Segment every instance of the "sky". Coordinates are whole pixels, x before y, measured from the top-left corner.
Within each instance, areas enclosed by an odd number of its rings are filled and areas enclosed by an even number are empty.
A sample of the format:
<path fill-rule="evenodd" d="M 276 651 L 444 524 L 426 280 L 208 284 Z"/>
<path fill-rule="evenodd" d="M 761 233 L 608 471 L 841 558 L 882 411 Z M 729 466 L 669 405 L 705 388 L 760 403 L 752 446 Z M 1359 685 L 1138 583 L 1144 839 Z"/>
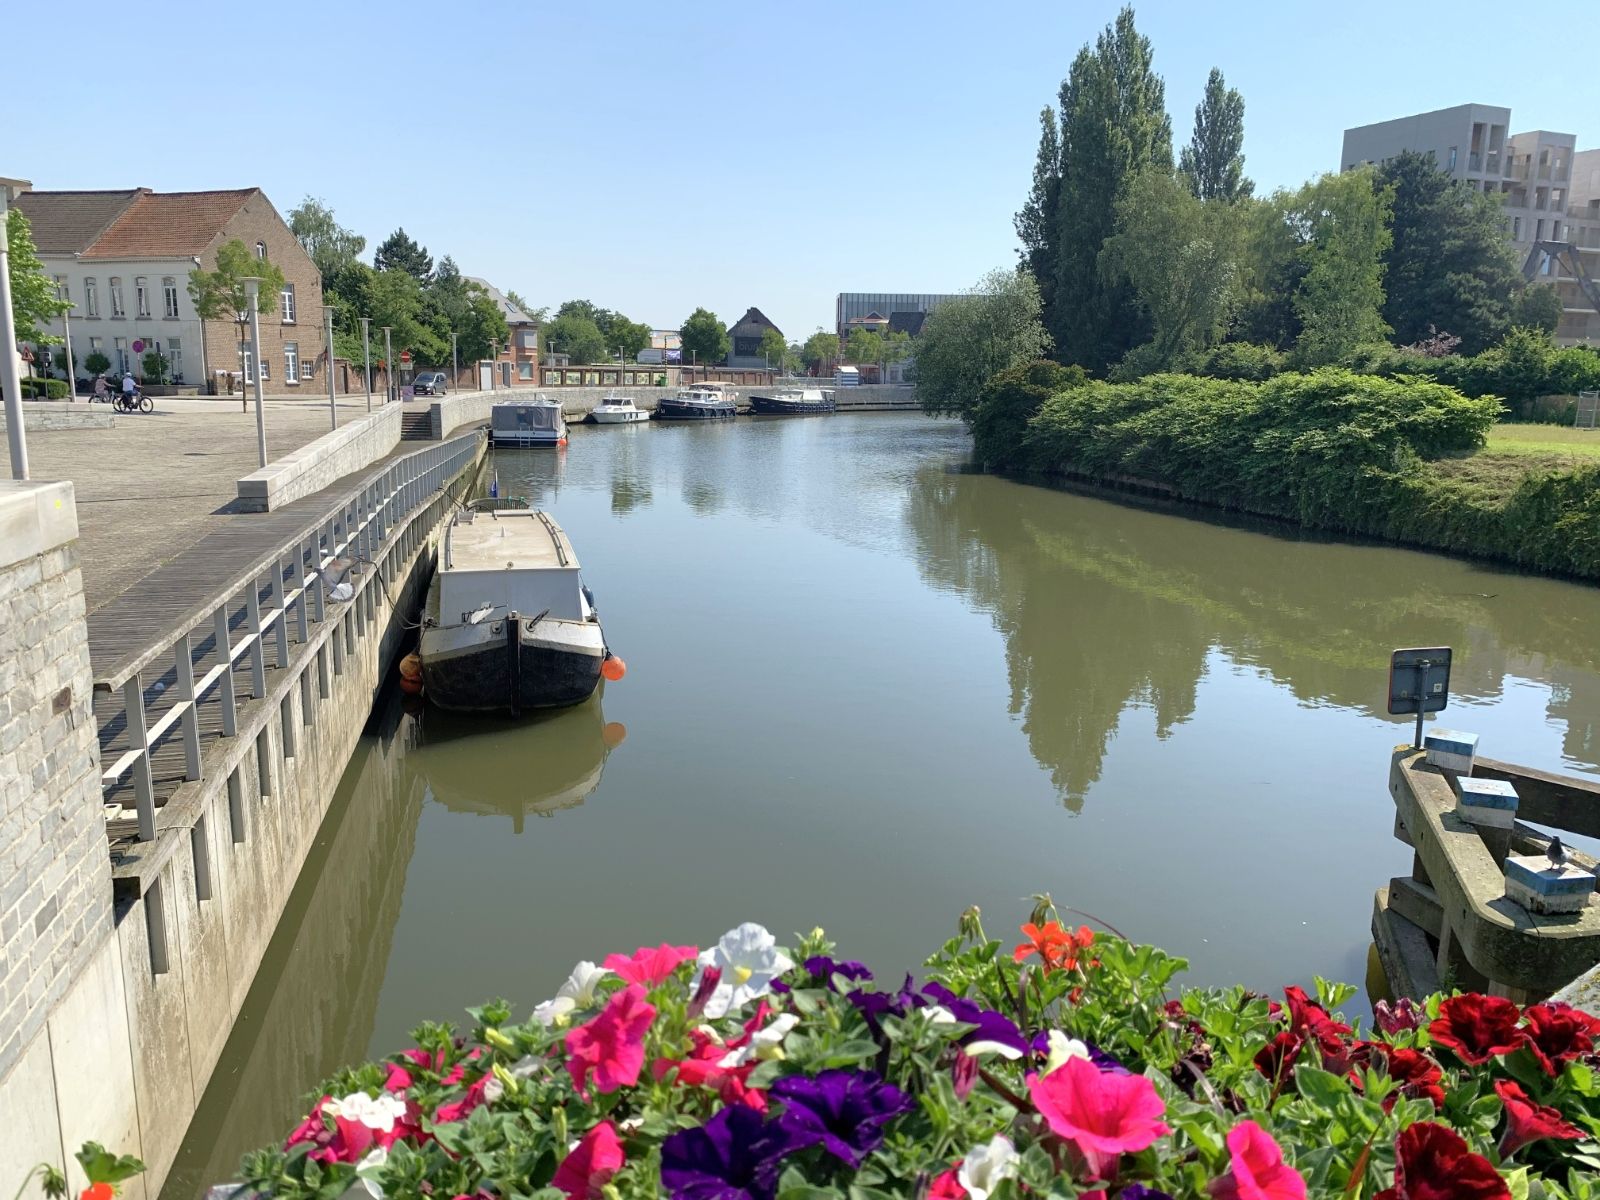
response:
<path fill-rule="evenodd" d="M 658 328 L 675 328 L 699 305 L 731 322 L 756 305 L 794 340 L 831 325 L 838 291 L 955 292 L 1016 258 L 1012 216 L 1029 189 L 1041 106 L 1051 103 L 1076 51 L 1116 16 L 1116 2 L 920 2 L 570 3 L 386 0 L 382 7 L 296 0 L 247 5 L 79 0 L 72 21 L 107 52 L 63 75 L 46 102 L 13 104 L 0 139 L 0 175 L 31 179 L 37 188 L 190 190 L 260 185 L 283 214 L 311 194 L 374 246 L 399 225 L 430 250 L 540 306 L 582 297 Z M 1511 107 L 1513 130 L 1545 128 L 1577 134 L 1579 149 L 1600 146 L 1600 103 L 1562 39 L 1506 42 L 1504 2 L 1237 0 L 1147 0 L 1136 5 L 1138 27 L 1153 43 L 1178 146 L 1187 141 L 1208 70 L 1217 65 L 1246 100 L 1246 172 L 1266 191 L 1337 168 L 1343 128 L 1470 101 Z M 36 80 L 48 80 L 59 58 L 40 27 Z"/>

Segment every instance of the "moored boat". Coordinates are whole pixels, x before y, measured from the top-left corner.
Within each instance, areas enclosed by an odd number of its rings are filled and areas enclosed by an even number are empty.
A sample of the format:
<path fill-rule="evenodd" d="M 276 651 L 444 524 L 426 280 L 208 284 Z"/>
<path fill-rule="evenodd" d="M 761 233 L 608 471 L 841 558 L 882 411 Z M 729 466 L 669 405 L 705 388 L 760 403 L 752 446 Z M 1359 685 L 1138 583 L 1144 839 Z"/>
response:
<path fill-rule="evenodd" d="M 836 410 L 832 392 L 814 388 L 783 390 L 771 396 L 751 395 L 750 400 L 751 411 L 758 414 L 777 415 L 825 414 Z"/>
<path fill-rule="evenodd" d="M 567 431 L 561 405 L 539 392 L 533 399 L 499 401 L 491 404 L 490 439 L 496 444 L 527 446 L 554 446 L 567 444 Z"/>
<path fill-rule="evenodd" d="M 658 401 L 654 414 L 655 419 L 700 420 L 730 419 L 737 415 L 735 402 L 736 394 L 728 391 L 722 383 L 706 381 L 679 388 L 675 395 Z"/>
<path fill-rule="evenodd" d="M 617 424 L 634 423 L 648 419 L 649 414 L 644 410 L 638 408 L 632 399 L 608 394 L 602 402 L 593 409 L 589 415 L 589 419 L 598 424 Z"/>
<path fill-rule="evenodd" d="M 547 513 L 524 508 L 472 509 L 458 511 L 447 526 L 438 568 L 429 589 L 420 642 L 423 680 L 427 697 L 439 707 L 457 711 L 520 711 L 577 704 L 594 693 L 609 653 L 590 593 L 582 582 L 577 558 L 564 532 Z"/>

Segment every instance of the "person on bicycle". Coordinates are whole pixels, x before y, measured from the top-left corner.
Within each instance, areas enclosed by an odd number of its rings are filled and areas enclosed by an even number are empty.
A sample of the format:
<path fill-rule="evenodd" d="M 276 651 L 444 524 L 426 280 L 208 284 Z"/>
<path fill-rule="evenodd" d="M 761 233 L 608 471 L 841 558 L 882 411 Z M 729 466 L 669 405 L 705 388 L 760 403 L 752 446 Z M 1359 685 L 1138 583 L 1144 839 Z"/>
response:
<path fill-rule="evenodd" d="M 125 400 L 131 402 L 136 391 L 136 385 L 131 372 L 125 372 L 121 386 L 122 393 Z"/>
<path fill-rule="evenodd" d="M 93 399 L 107 404 L 110 400 L 110 393 L 109 384 L 105 373 L 101 372 L 95 377 Z"/>

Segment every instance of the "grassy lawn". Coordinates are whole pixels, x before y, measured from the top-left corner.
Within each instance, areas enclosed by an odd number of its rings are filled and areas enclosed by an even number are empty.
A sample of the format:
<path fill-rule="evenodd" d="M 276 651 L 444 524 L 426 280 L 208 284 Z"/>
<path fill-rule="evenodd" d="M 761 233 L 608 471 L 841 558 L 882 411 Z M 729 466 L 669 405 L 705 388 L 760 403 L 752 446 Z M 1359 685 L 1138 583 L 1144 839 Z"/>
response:
<path fill-rule="evenodd" d="M 1581 430 L 1563 426 L 1540 424 L 1499 423 L 1495 425 L 1488 434 L 1486 453 L 1555 455 L 1562 458 L 1572 455 L 1600 457 L 1600 430 Z"/>
<path fill-rule="evenodd" d="M 1570 470 L 1600 462 L 1600 430 L 1579 430 L 1569 427 L 1540 424 L 1500 423 L 1491 428 L 1484 449 L 1468 455 L 1440 459 L 1431 464 L 1431 469 L 1443 479 L 1497 496 L 1509 496 L 1527 474 Z"/>

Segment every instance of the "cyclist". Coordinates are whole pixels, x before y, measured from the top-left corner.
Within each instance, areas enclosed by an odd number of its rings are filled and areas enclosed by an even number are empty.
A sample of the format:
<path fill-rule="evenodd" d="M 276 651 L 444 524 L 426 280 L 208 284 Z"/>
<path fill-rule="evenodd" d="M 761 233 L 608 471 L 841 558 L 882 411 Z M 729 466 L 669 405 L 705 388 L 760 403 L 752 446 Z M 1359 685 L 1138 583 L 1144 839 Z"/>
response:
<path fill-rule="evenodd" d="M 122 394 L 125 402 L 131 406 L 134 400 L 134 395 L 136 391 L 136 385 L 131 372 L 125 372 L 121 385 Z"/>

